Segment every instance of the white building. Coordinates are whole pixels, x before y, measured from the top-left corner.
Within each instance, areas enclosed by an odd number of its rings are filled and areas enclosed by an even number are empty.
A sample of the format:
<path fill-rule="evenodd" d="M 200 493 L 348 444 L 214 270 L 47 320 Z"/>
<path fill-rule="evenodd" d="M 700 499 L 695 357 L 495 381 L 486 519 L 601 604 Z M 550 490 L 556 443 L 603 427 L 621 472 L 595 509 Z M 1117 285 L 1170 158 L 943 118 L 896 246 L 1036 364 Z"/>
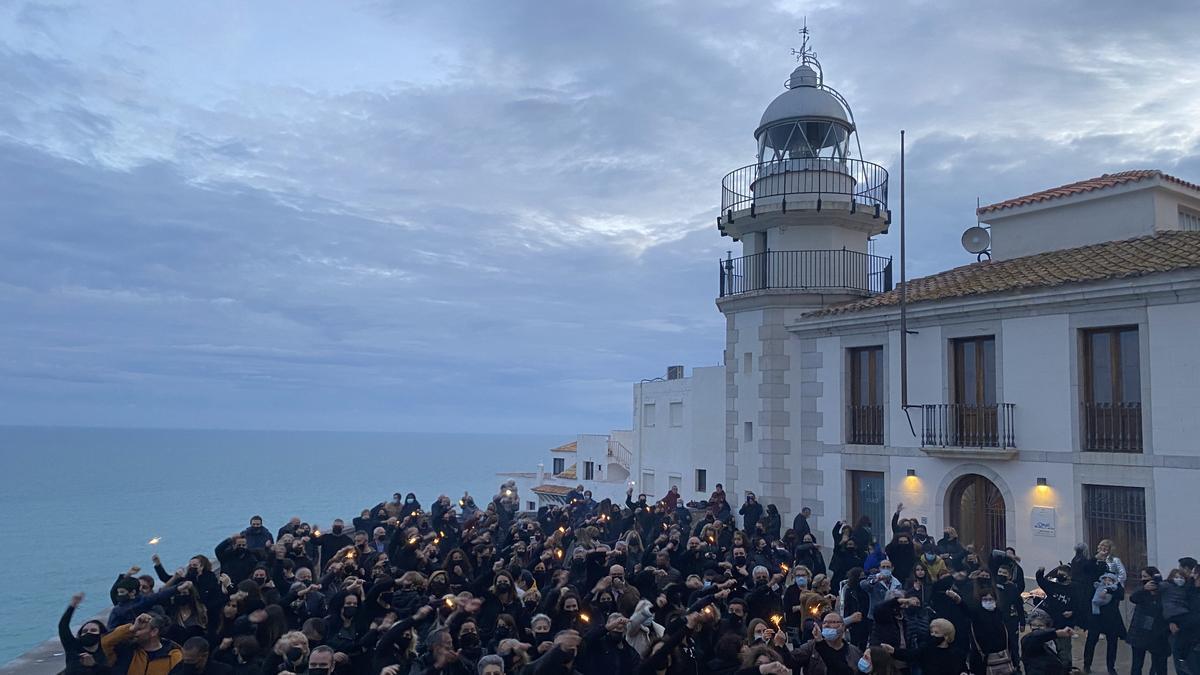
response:
<path fill-rule="evenodd" d="M 892 289 L 891 262 L 868 255 L 868 238 L 888 232 L 886 171 L 849 155 L 855 128 L 848 104 L 821 81 L 820 65 L 807 58 L 767 110 L 756 132 L 758 161 L 725 177 L 719 231 L 743 244 L 743 257 L 722 261 L 718 306 L 727 318 L 725 484 L 732 498 L 750 489 L 791 517 L 802 505 L 814 509 L 812 525 L 828 543 L 833 522 L 869 514 L 881 539 L 889 536 L 886 523 L 900 502 L 936 535 L 954 525 L 965 544 L 1016 546 L 1030 570 L 1070 556 L 1074 542 L 1111 538 L 1132 571 L 1149 561 L 1170 568 L 1181 555 L 1196 553 L 1200 522 L 1188 516 L 1188 493 L 1200 485 L 1200 351 L 1200 187 L 1153 170 L 1117 173 L 980 208 L 991 233 L 990 259 L 907 283 L 907 404 L 904 408 L 899 291 Z"/>
<path fill-rule="evenodd" d="M 534 472 L 503 473 L 499 476 L 515 481 L 523 510 L 533 511 L 542 506 L 565 503 L 567 494 L 579 484 L 592 491 L 594 500 L 612 499 L 623 505 L 627 489 L 632 484 L 637 494 L 643 493 L 659 499 L 675 484 L 686 501 L 706 499 L 717 481 L 711 476 L 724 474 L 724 366 L 694 368 L 690 376 L 685 376 L 682 365 L 668 368 L 667 377 L 645 380 L 633 386 L 633 430 L 613 430 L 607 435 L 583 434 L 573 441 L 547 451 L 547 456 Z"/>
<path fill-rule="evenodd" d="M 834 521 L 870 516 L 881 539 L 889 536 L 887 522 L 899 503 L 935 535 L 953 525 L 964 542 L 982 548 L 1015 545 L 1028 571 L 1069 557 L 1075 542 L 1111 538 L 1132 574 L 1148 561 L 1168 569 L 1200 543 L 1200 520 L 1191 516 L 1190 494 L 1200 482 L 1200 187 L 1156 171 L 1129 171 L 1075 183 L 980 208 L 982 260 L 906 284 L 907 342 L 901 341 L 901 292 L 893 287 L 893 261 L 870 255 L 870 240 L 890 230 L 887 170 L 857 157 L 854 117 L 845 99 L 824 84 L 819 64 L 808 54 L 757 126 L 757 161 L 724 177 L 719 232 L 742 243 L 742 256 L 721 261 L 717 306 L 727 318 L 725 367 L 695 369 L 691 377 L 634 385 L 634 431 L 623 433 L 632 457 L 591 483 L 577 479 L 579 460 L 603 463 L 605 443 L 584 454 L 583 437 L 551 473 L 525 474 L 528 487 L 588 485 L 597 497 L 622 497 L 629 479 L 656 497 L 676 483 L 686 499 L 703 498 L 720 481 L 734 502 L 749 489 L 779 508 L 788 524 L 803 505 L 814 510 L 810 524 L 827 545 Z"/>

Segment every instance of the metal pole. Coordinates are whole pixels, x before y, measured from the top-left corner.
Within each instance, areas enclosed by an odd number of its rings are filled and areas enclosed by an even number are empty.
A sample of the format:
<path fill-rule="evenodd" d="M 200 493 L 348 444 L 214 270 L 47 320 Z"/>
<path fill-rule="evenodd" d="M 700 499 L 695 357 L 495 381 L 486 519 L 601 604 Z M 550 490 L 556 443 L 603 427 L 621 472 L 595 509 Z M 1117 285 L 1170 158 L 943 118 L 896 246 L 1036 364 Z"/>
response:
<path fill-rule="evenodd" d="M 905 130 L 900 130 L 900 139 L 900 243 L 899 247 L 900 263 L 900 319 L 901 399 L 902 406 L 906 411 L 909 405 L 908 394 L 907 328 L 907 320 L 906 303 L 907 299 L 906 276 L 905 211 Z"/>

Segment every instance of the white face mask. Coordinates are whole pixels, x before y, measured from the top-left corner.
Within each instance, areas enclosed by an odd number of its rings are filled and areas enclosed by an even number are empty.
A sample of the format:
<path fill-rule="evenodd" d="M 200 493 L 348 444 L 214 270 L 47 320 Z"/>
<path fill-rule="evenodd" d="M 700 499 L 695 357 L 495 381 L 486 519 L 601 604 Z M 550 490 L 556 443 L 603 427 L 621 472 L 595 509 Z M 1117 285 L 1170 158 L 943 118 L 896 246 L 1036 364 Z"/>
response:
<path fill-rule="evenodd" d="M 988 611 L 994 611 L 996 608 L 996 601 L 986 600 L 981 602 L 982 608 Z"/>
<path fill-rule="evenodd" d="M 1187 580 L 1181 577 L 1177 577 L 1173 579 L 1173 581 L 1177 586 L 1181 587 L 1185 585 Z"/>

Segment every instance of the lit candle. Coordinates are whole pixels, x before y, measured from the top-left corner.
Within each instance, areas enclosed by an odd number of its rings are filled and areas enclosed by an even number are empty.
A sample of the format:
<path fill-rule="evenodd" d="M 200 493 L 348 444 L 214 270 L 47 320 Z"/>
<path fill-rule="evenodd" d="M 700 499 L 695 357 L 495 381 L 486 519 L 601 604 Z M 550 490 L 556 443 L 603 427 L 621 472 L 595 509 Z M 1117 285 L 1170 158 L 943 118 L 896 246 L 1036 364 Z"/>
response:
<path fill-rule="evenodd" d="M 586 623 L 591 621 L 590 620 L 590 616 L 586 613 L 582 613 L 579 615 L 581 620 Z"/>
<path fill-rule="evenodd" d="M 771 617 L 771 621 L 775 624 L 778 629 L 783 619 L 783 615 L 775 615 Z"/>

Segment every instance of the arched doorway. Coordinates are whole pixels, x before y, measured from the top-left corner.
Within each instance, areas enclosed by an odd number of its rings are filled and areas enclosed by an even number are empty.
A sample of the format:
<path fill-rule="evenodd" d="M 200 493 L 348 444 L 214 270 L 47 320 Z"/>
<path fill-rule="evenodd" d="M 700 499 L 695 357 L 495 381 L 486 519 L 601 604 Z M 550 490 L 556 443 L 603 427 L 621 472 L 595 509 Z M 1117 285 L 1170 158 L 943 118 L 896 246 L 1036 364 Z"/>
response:
<path fill-rule="evenodd" d="M 973 544 L 983 561 L 992 549 L 1003 549 L 1006 545 L 1006 507 L 1003 495 L 997 486 L 985 477 L 977 474 L 966 474 L 955 481 L 950 487 L 946 504 L 949 524 L 958 532 L 960 542 L 964 545 Z"/>

